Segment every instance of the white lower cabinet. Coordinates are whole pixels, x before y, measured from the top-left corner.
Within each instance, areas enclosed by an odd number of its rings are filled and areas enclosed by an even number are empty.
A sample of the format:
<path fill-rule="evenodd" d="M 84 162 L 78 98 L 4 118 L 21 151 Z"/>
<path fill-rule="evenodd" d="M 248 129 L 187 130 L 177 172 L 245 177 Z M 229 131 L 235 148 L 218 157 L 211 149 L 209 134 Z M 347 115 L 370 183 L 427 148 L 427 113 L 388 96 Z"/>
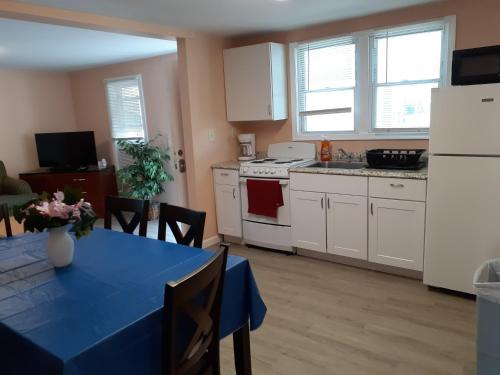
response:
<path fill-rule="evenodd" d="M 343 256 L 396 267 L 419 271 L 423 271 L 425 219 L 426 181 L 396 178 L 368 177 L 291 173 L 291 202 L 292 246 L 305 249 Z"/>
<path fill-rule="evenodd" d="M 298 191 L 291 190 L 290 195 L 292 213 L 291 218 L 292 240 L 292 246 L 322 252 L 326 252 L 326 219 L 325 221 L 326 210 L 325 193 Z"/>
<path fill-rule="evenodd" d="M 361 196 L 355 196 L 340 194 L 327 194 L 327 252 L 330 253 L 360 259 L 367 260 L 367 197 Z"/>
<path fill-rule="evenodd" d="M 292 246 L 304 249 L 367 260 L 367 178 L 348 176 L 302 174 L 291 174 L 291 210 Z"/>
<path fill-rule="evenodd" d="M 425 203 L 423 202 L 390 199 L 370 198 L 369 227 L 369 261 L 392 266 L 421 271 L 423 270 L 424 243 L 425 213 Z"/>
<path fill-rule="evenodd" d="M 241 204 L 241 200 L 239 184 L 239 176 L 237 171 L 229 171 L 214 169 L 216 210 L 218 233 L 231 236 L 242 237 L 242 225 Z"/>

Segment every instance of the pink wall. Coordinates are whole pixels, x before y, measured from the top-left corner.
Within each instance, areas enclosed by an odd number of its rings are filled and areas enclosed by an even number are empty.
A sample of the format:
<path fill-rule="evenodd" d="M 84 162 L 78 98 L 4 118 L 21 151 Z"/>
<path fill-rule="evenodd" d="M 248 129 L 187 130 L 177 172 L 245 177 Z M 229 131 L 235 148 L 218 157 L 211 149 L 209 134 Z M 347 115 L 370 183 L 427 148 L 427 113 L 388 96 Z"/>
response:
<path fill-rule="evenodd" d="M 69 77 L 66 73 L 0 69 L 0 160 L 4 161 L 9 175 L 16 177 L 18 173 L 39 167 L 34 137 L 34 133 L 41 132 L 55 132 L 75 130 L 76 126 L 73 110 L 72 97 Z"/>
<path fill-rule="evenodd" d="M 364 17 L 303 28 L 286 32 L 268 34 L 229 40 L 227 45 L 233 47 L 271 41 L 286 43 L 324 38 L 358 31 L 423 21 L 455 14 L 457 19 L 456 44 L 457 49 L 500 44 L 500 23 L 498 19 L 500 15 L 500 0 L 448 0 Z M 288 141 L 292 140 L 292 123 L 289 115 L 289 120 L 280 122 L 235 124 L 239 132 L 249 132 L 256 133 L 257 143 L 256 148 L 260 151 L 265 151 L 270 143 Z M 389 147 L 409 147 L 428 148 L 428 141 L 424 140 L 390 140 L 376 141 L 335 141 L 335 148 L 341 147 L 350 151 L 363 151 L 370 148 Z"/>
<path fill-rule="evenodd" d="M 177 127 L 180 120 L 180 111 L 178 107 L 178 91 L 169 92 L 167 89 L 169 80 L 174 80 L 177 85 L 176 73 L 177 59 L 176 54 L 157 57 L 73 72 L 69 75 L 72 89 L 76 123 L 78 130 L 94 130 L 96 139 L 98 158 L 106 158 L 112 162 L 112 148 L 110 127 L 105 88 L 105 79 L 141 74 L 142 78 L 143 91 L 148 129 L 148 134 L 152 137 L 159 132 L 164 135 L 168 134 L 167 127 L 173 124 Z"/>
<path fill-rule="evenodd" d="M 224 42 L 222 38 L 197 38 L 195 39 L 182 39 L 178 40 L 179 50 L 179 76 L 181 93 L 182 113 L 188 177 L 188 199 L 190 207 L 207 212 L 204 237 L 210 239 L 217 235 L 213 181 L 211 169 L 212 164 L 226 160 L 234 159 L 237 153 L 237 140 L 232 127 L 226 120 L 223 69 L 223 52 Z M 213 129 L 215 133 L 215 141 L 209 141 L 208 136 L 209 129 Z"/>

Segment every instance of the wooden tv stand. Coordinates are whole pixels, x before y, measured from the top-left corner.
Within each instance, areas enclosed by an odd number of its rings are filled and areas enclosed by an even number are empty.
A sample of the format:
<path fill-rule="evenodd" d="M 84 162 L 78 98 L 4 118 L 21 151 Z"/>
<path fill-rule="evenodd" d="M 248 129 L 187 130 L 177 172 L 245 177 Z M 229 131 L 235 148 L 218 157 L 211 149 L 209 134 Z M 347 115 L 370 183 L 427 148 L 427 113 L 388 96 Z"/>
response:
<path fill-rule="evenodd" d="M 51 194 L 59 190 L 61 191 L 67 186 L 80 189 L 84 195 L 86 201 L 90 202 L 98 217 L 104 217 L 105 207 L 105 196 L 110 195 L 114 196 L 118 195 L 115 168 L 112 166 L 101 170 L 96 167 L 89 167 L 87 171 L 55 172 L 47 168 L 42 168 L 32 171 L 20 174 L 19 178 L 26 181 L 31 187 L 34 192 L 40 194 L 44 191 Z"/>

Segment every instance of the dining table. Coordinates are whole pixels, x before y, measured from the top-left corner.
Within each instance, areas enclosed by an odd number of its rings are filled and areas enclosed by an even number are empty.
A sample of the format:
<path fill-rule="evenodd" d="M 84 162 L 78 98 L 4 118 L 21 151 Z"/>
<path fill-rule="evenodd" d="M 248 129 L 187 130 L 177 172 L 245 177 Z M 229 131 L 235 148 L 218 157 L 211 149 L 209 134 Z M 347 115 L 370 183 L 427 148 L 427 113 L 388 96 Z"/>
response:
<path fill-rule="evenodd" d="M 47 233 L 28 233 L 0 240 L 0 374 L 7 375 L 37 374 L 66 375 L 160 374 L 162 370 L 162 322 L 164 303 L 164 287 L 167 282 L 181 279 L 205 264 L 214 255 L 211 251 L 105 229 L 95 228 L 89 235 L 75 241 L 75 252 L 72 264 L 63 268 L 54 268 L 47 260 Z M 223 291 L 219 338 L 233 335 L 236 374 L 241 375 L 251 374 L 250 331 L 260 327 L 266 315 L 266 307 L 261 297 L 248 260 L 238 256 L 228 255 Z"/>

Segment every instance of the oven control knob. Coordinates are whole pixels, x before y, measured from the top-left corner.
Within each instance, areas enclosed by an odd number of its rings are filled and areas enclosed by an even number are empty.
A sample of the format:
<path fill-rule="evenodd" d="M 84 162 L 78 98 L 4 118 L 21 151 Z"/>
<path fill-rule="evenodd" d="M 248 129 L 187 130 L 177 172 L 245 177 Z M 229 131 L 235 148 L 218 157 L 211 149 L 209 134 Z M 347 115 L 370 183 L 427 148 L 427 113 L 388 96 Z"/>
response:
<path fill-rule="evenodd" d="M 271 172 L 269 173 L 274 175 L 276 172 L 274 169 L 270 171 Z"/>
<path fill-rule="evenodd" d="M 248 167 L 245 167 L 242 169 L 243 173 L 247 173 L 248 171 Z"/>
<path fill-rule="evenodd" d="M 270 172 L 271 171 L 267 168 L 265 171 L 265 174 L 269 174 Z"/>
<path fill-rule="evenodd" d="M 263 174 L 264 172 L 264 170 L 263 169 L 259 169 L 259 174 Z"/>

